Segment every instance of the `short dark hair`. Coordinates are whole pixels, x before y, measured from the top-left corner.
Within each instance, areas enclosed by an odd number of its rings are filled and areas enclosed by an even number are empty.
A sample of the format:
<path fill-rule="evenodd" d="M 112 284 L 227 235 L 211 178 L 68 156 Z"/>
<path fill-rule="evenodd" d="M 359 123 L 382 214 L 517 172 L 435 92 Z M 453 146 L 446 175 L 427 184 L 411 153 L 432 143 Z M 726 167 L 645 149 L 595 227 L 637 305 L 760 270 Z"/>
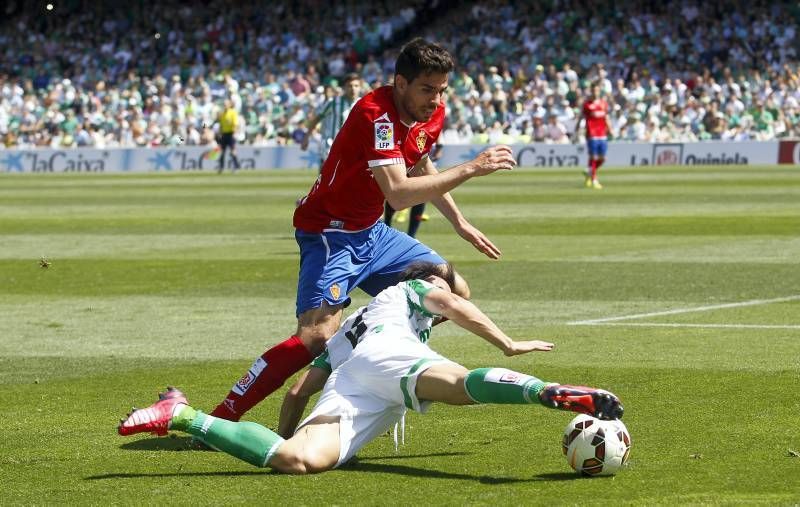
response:
<path fill-rule="evenodd" d="M 425 279 L 431 276 L 436 276 L 445 280 L 451 290 L 455 290 L 455 271 L 453 267 L 450 263 L 441 264 L 425 261 L 416 261 L 407 266 L 400 276 L 400 281 L 416 280 L 421 279 Z"/>
<path fill-rule="evenodd" d="M 360 82 L 361 77 L 356 73 L 347 73 L 343 78 L 342 83 L 343 85 L 349 83 L 349 82 L 359 80 Z"/>
<path fill-rule="evenodd" d="M 418 37 L 412 40 L 403 46 L 397 58 L 395 66 L 395 74 L 403 76 L 409 83 L 422 74 L 440 73 L 445 74 L 451 72 L 454 68 L 454 61 L 448 51 L 442 47 Z"/>

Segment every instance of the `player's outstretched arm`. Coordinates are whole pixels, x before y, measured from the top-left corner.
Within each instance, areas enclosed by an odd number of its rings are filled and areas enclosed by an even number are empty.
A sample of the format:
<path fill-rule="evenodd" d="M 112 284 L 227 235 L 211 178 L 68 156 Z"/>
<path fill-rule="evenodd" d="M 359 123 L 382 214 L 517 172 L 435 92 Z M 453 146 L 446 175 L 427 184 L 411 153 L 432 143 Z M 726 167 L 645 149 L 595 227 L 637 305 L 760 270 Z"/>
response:
<path fill-rule="evenodd" d="M 425 296 L 423 303 L 427 310 L 433 313 L 441 315 L 451 320 L 461 327 L 481 337 L 501 350 L 508 356 L 512 356 L 534 351 L 550 351 L 555 345 L 551 343 L 537 340 L 525 341 L 515 341 L 509 337 L 487 316 L 471 302 L 445 290 L 431 290 Z"/>
<path fill-rule="evenodd" d="M 488 147 L 473 160 L 453 167 L 440 173 L 415 177 L 408 177 L 405 165 L 397 164 L 375 167 L 373 173 L 375 180 L 380 187 L 387 201 L 394 209 L 399 210 L 418 204 L 431 201 L 450 191 L 472 177 L 488 175 L 499 170 L 511 170 L 516 164 L 511 148 L 503 145 Z"/>
<path fill-rule="evenodd" d="M 280 411 L 280 416 L 278 428 L 278 434 L 285 439 L 291 438 L 301 419 L 310 397 L 314 394 L 322 390 L 329 376 L 329 372 L 320 368 L 311 366 L 287 392 L 284 398 Z"/>

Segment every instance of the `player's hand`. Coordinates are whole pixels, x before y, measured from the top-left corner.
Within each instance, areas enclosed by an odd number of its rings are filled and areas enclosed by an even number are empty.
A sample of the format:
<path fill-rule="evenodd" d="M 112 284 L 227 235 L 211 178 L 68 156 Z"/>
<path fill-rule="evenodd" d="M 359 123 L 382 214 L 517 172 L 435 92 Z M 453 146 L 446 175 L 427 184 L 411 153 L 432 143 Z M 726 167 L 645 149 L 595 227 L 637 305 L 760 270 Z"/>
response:
<path fill-rule="evenodd" d="M 470 224 L 466 224 L 456 229 L 456 230 L 461 237 L 472 244 L 476 249 L 491 259 L 499 259 L 502 254 L 499 248 L 492 243 L 482 232 Z"/>
<path fill-rule="evenodd" d="M 511 345 L 505 352 L 505 356 L 511 356 L 523 354 L 534 351 L 551 351 L 554 347 L 554 343 L 536 340 L 529 341 L 514 341 Z"/>
<path fill-rule="evenodd" d="M 499 170 L 510 170 L 517 165 L 514 158 L 512 149 L 506 145 L 498 145 L 489 147 L 477 156 L 474 160 L 476 170 L 478 176 L 487 175 Z"/>

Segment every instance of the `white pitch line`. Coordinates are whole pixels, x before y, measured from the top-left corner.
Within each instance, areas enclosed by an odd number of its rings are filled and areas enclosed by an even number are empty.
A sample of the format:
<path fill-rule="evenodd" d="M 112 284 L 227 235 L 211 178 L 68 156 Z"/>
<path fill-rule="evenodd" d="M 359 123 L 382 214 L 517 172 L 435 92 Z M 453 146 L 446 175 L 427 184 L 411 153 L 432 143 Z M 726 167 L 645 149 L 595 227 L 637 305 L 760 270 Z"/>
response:
<path fill-rule="evenodd" d="M 708 311 L 721 309 L 760 305 L 800 300 L 800 295 L 791 296 L 771 299 L 764 299 L 752 300 L 735 303 L 731 303 L 678 309 L 621 316 L 597 319 L 593 319 L 570 322 L 567 325 L 587 325 L 649 317 Z"/>
<path fill-rule="evenodd" d="M 597 323 L 587 322 L 581 323 L 573 323 L 570 325 L 599 326 L 615 326 L 638 327 L 658 327 L 681 328 L 722 328 L 745 329 L 796 329 L 800 330 L 800 325 L 767 325 L 745 324 L 701 324 L 679 323 L 660 323 L 606 322 L 608 323 L 601 322 Z"/>

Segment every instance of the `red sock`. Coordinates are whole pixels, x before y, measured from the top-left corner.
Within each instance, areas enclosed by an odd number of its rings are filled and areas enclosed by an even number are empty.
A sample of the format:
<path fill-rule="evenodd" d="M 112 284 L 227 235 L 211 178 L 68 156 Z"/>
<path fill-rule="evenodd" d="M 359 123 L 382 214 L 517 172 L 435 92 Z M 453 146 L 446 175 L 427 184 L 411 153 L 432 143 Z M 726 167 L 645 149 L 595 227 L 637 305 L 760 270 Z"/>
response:
<path fill-rule="evenodd" d="M 597 172 L 599 165 L 599 164 L 598 160 L 594 159 L 591 162 L 591 176 L 592 180 L 596 179 Z"/>
<path fill-rule="evenodd" d="M 227 420 L 237 421 L 249 410 L 270 394 L 282 386 L 288 378 L 311 362 L 313 358 L 298 336 L 294 335 L 271 348 L 258 358 L 244 375 L 233 387 L 225 399 L 209 414 Z"/>
<path fill-rule="evenodd" d="M 597 162 L 595 173 L 597 173 L 598 172 L 600 167 L 604 164 L 604 159 L 598 159 Z"/>

